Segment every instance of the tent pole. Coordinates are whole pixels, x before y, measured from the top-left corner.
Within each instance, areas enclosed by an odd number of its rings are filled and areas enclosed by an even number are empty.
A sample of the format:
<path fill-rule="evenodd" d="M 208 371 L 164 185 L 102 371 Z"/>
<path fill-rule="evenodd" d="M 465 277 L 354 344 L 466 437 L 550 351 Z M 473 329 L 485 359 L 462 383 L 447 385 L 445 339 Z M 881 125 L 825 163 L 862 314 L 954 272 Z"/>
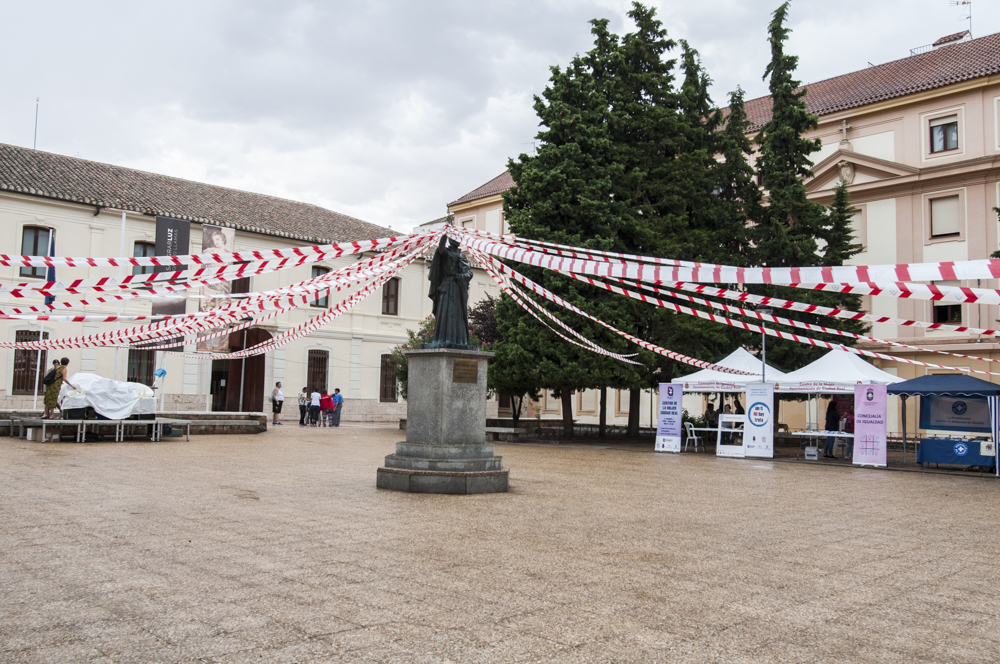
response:
<path fill-rule="evenodd" d="M 906 439 L 907 431 L 906 427 L 907 423 L 906 412 L 906 405 L 907 395 L 900 395 L 902 402 L 902 419 L 903 441 L 903 457 L 904 465 L 906 462 L 906 447 L 907 443 Z"/>

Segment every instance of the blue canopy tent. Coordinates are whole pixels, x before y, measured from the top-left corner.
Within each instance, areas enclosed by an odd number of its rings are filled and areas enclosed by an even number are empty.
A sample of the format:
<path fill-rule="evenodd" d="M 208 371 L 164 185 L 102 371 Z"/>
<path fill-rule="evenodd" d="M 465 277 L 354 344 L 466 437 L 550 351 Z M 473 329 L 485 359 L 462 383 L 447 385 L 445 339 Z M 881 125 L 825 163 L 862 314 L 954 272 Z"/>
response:
<path fill-rule="evenodd" d="M 995 447 L 1000 436 L 1000 385 L 988 382 L 965 374 L 939 374 L 922 376 L 911 380 L 889 385 L 887 389 L 888 393 L 899 395 L 902 400 L 904 463 L 906 456 L 906 399 L 910 396 L 979 397 L 986 399 L 989 409 L 991 434 Z M 1000 464 L 995 464 L 997 468 L 997 475 L 1000 476 Z"/>

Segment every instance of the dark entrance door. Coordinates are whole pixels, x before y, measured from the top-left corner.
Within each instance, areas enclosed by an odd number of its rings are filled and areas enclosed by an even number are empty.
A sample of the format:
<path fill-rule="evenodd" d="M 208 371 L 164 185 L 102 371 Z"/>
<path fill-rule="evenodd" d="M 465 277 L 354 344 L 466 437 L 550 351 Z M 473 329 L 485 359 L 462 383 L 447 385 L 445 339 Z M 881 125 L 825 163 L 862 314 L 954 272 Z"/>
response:
<path fill-rule="evenodd" d="M 211 390 L 213 411 L 244 412 L 260 412 L 264 410 L 266 387 L 264 383 L 265 375 L 265 356 L 261 354 L 244 359 L 220 360 L 213 360 L 212 365 Z M 270 340 L 271 336 L 267 331 L 257 328 L 251 328 L 246 331 L 246 346 L 251 347 Z M 232 332 L 229 338 L 229 351 L 238 351 L 244 348 L 244 330 Z M 239 404 L 241 380 L 245 365 L 245 379 L 243 383 L 243 403 Z"/>

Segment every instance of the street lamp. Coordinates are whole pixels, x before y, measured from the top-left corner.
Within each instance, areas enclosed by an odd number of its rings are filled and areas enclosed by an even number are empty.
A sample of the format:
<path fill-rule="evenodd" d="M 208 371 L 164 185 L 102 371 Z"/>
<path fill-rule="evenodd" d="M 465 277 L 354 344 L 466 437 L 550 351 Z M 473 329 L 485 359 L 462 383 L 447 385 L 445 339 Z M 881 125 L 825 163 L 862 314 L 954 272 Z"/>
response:
<path fill-rule="evenodd" d="M 246 355 L 244 354 L 241 360 L 241 380 L 239 398 L 239 412 L 242 412 L 245 380 L 245 367 Z M 246 351 L 247 335 L 248 328 L 244 328 L 243 345 L 242 351 Z M 253 318 L 248 316 L 239 320 L 243 323 L 253 322 Z"/>
<path fill-rule="evenodd" d="M 762 382 L 766 382 L 766 331 L 764 327 L 764 320 L 761 321 L 762 335 L 762 353 L 761 357 L 762 367 Z M 772 313 L 772 307 L 768 305 L 756 305 L 755 310 L 758 314 L 770 316 Z"/>

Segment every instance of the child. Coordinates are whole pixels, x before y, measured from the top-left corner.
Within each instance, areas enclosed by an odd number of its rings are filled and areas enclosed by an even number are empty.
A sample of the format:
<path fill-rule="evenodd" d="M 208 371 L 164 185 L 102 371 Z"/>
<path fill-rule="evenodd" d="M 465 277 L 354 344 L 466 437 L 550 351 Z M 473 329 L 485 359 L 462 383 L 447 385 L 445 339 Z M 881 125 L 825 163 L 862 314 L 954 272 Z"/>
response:
<path fill-rule="evenodd" d="M 320 399 L 320 406 L 322 421 L 322 426 L 327 427 L 333 427 L 333 400 L 330 394 L 324 391 Z"/>

